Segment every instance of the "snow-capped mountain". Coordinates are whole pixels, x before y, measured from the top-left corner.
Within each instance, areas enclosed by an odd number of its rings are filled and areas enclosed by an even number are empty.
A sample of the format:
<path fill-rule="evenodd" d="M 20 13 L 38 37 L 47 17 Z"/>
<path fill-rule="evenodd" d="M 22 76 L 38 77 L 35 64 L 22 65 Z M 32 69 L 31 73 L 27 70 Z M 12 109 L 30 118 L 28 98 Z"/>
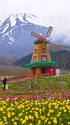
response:
<path fill-rule="evenodd" d="M 32 23 L 35 27 L 36 25 L 37 30 L 38 28 L 42 29 L 42 27 L 46 27 L 50 24 L 43 22 L 45 21 L 40 20 L 36 17 L 34 15 L 26 14 L 28 15 L 24 14 L 18 14 L 16 15 L 12 15 L 1 24 L 0 25 L 0 35 L 2 36 L 2 40 L 8 39 L 8 43 L 11 44 L 14 42 L 17 42 L 15 36 L 16 38 L 16 34 L 20 32 L 19 31 L 24 34 L 25 33 L 29 32 L 29 28 L 30 29 L 32 30 L 33 28 Z"/>
<path fill-rule="evenodd" d="M 0 23 L 0 56 L 4 56 L 14 58 L 19 58 L 30 53 L 31 52 L 32 52 L 34 44 L 33 46 L 33 40 L 37 39 L 33 37 L 32 38 L 31 33 L 32 31 L 37 33 L 42 32 L 44 36 L 47 31 L 47 27 L 51 24 L 46 23 L 43 21 L 39 19 L 33 15 L 27 14 L 18 14 L 16 15 L 12 15 L 3 22 Z"/>
<path fill-rule="evenodd" d="M 49 26 L 53 26 L 47 22 L 43 21 L 35 16 L 30 14 L 24 14 L 26 13 L 20 14 L 22 13 L 15 15 L 14 14 L 10 16 L 5 20 L 2 23 L 0 20 L 0 56 L 8 57 L 13 58 L 20 58 L 32 52 L 34 48 L 33 40 L 36 40 L 36 38 L 32 36 L 31 37 L 31 32 L 41 33 L 42 32 L 44 37 L 45 37 Z M 51 36 L 53 34 L 52 32 Z M 56 41 L 55 43 L 57 43 Z"/>

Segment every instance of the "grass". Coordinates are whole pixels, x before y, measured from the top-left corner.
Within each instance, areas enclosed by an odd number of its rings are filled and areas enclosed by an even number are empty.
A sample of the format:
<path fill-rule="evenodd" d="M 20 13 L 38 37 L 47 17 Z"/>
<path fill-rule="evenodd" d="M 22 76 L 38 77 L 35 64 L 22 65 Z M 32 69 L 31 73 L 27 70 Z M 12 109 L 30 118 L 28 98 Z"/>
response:
<path fill-rule="evenodd" d="M 44 79 L 43 75 L 41 78 L 37 78 L 37 80 L 35 81 L 37 81 L 35 85 L 34 86 L 34 87 L 36 90 L 41 89 L 62 89 L 62 84 L 60 83 L 64 83 L 63 88 L 66 89 L 70 89 L 70 75 L 67 75 L 65 76 L 51 77 L 47 77 L 49 78 L 45 77 Z M 34 81 L 36 79 L 33 79 L 33 83 Z"/>
<path fill-rule="evenodd" d="M 20 82 L 8 83 L 8 90 L 11 90 L 16 91 L 14 90 L 19 91 L 17 90 L 22 91 L 20 90 L 24 91 L 28 91 L 31 83 L 33 82 L 34 84 L 33 88 L 35 89 L 33 90 L 37 90 L 36 91 L 40 89 L 65 89 L 70 89 L 70 75 L 65 75 L 67 76 L 60 76 L 56 77 L 46 76 L 33 77 L 30 79 L 28 79 L 25 81 Z M 3 91 L 4 86 L 1 82 L 0 87 L 0 91 Z M 20 95 L 21 93 L 15 93 L 15 91 L 13 95 Z M 26 96 L 27 92 L 24 92 L 21 94 L 25 94 Z M 64 83 L 63 86 L 63 88 L 62 88 L 62 84 L 60 83 Z M 9 94 L 8 92 L 7 95 Z"/>

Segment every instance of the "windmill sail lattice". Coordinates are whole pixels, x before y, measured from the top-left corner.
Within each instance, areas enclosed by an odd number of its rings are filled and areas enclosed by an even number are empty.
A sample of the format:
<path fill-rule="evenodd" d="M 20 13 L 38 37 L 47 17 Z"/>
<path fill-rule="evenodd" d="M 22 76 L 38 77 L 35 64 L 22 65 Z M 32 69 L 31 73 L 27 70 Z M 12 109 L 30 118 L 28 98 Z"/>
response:
<path fill-rule="evenodd" d="M 55 44 L 50 42 L 47 40 L 46 39 L 48 36 L 49 38 L 53 28 L 51 27 L 49 27 L 48 31 L 45 38 L 43 39 L 41 35 L 34 32 L 31 32 L 31 35 L 37 38 L 38 38 L 43 41 L 43 43 L 47 42 L 47 44 L 51 47 L 58 49 L 59 47 L 59 46 Z"/>

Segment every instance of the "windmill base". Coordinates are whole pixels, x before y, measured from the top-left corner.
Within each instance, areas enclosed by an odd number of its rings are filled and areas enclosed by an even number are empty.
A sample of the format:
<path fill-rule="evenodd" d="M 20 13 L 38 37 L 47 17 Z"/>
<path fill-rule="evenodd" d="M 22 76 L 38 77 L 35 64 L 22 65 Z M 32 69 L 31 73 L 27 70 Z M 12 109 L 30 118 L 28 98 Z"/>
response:
<path fill-rule="evenodd" d="M 34 74 L 38 75 L 37 74 L 49 73 L 53 75 L 55 75 L 55 67 L 38 67 L 40 68 L 36 67 L 35 68 L 31 68 L 31 75 L 36 75 Z"/>
<path fill-rule="evenodd" d="M 55 62 L 53 61 L 49 62 L 35 62 L 27 64 L 25 65 L 29 67 L 27 68 L 31 68 L 31 75 L 36 75 L 34 74 L 38 75 L 37 74 L 50 73 L 53 75 L 55 75 Z"/>

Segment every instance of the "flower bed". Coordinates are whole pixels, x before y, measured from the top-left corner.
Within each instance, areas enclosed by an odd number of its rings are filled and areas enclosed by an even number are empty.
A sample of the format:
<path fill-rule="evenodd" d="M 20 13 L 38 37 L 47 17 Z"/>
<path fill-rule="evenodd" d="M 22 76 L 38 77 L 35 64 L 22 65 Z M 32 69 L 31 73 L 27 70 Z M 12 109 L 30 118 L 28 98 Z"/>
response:
<path fill-rule="evenodd" d="M 70 90 L 65 90 L 51 89 L 46 90 L 45 88 L 45 90 L 31 91 L 20 91 L 22 90 L 18 91 L 9 90 L 5 91 L 0 91 L 0 95 L 1 93 L 0 97 L 1 99 L 6 100 L 6 99 L 11 100 L 15 100 L 16 97 L 16 100 L 20 98 L 20 99 L 25 98 L 27 100 L 34 100 L 35 101 L 36 100 L 41 101 L 42 99 L 46 101 L 47 99 L 51 99 L 55 100 L 55 99 L 63 101 L 61 100 L 69 100 L 70 98 Z"/>
<path fill-rule="evenodd" d="M 22 124 L 27 125 L 51 125 L 49 124 L 53 125 L 57 124 L 58 125 L 70 125 L 70 106 L 69 102 L 64 100 L 64 101 L 53 100 L 47 99 L 49 100 L 45 101 L 44 100 L 39 103 L 38 101 L 28 100 L 22 99 L 22 100 L 15 102 L 8 102 L 8 100 L 5 101 L 1 100 L 0 103 L 0 125 L 24 125 Z"/>
<path fill-rule="evenodd" d="M 1 94 L 4 94 L 0 96 L 0 125 L 56 125 L 70 125 L 70 90 L 61 90 L 55 89 L 57 90 L 52 89 L 50 90 L 46 90 L 30 91 L 12 91 L 11 90 L 5 91 L 0 91 Z M 13 95 L 15 93 L 19 93 L 23 95 Z M 7 93 L 9 94 L 8 96 L 6 95 Z M 24 96 L 24 93 L 28 93 L 26 94 Z"/>

